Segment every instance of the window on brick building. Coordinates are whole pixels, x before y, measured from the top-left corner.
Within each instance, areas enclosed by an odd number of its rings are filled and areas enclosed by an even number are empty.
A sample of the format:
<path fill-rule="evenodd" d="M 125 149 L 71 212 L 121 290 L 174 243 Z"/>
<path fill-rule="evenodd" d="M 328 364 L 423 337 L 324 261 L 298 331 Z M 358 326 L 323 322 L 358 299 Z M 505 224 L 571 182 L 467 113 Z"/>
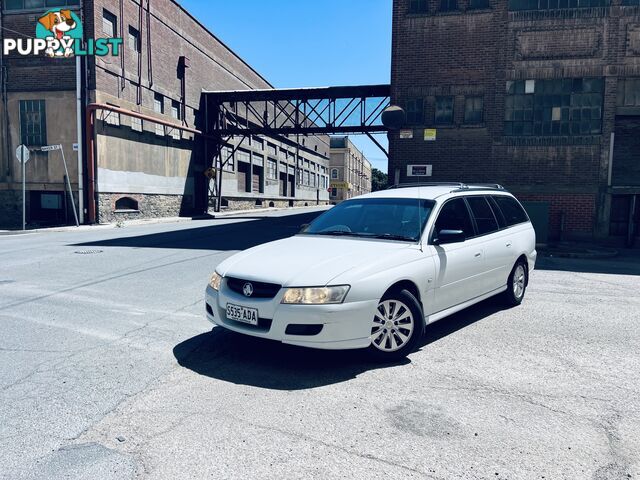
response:
<path fill-rule="evenodd" d="M 176 122 L 174 123 L 178 123 L 181 119 L 181 106 L 180 102 L 173 100 L 171 102 L 171 116 Z M 173 138 L 177 140 L 181 138 L 182 131 L 177 129 L 171 129 L 170 133 Z"/>
<path fill-rule="evenodd" d="M 277 161 L 273 159 L 269 158 L 267 160 L 267 178 L 272 179 L 277 179 Z"/>
<path fill-rule="evenodd" d="M 417 98 L 415 99 L 411 99 L 407 101 L 407 110 L 406 108 L 407 123 L 410 125 L 419 125 L 424 123 L 424 100 L 421 98 Z"/>
<path fill-rule="evenodd" d="M 434 123 L 437 125 L 449 125 L 453 124 L 453 116 L 454 96 L 440 96 L 435 98 L 435 110 Z"/>
<path fill-rule="evenodd" d="M 509 10 L 515 11 L 522 10 L 549 10 L 573 8 L 601 7 L 610 5 L 610 0 L 509 0 Z"/>
<path fill-rule="evenodd" d="M 489 0 L 470 0 L 469 3 L 469 9 L 484 9 L 489 8 L 490 4 L 489 5 Z"/>
<path fill-rule="evenodd" d="M 106 110 L 101 110 L 101 119 L 107 124 L 120 127 L 121 123 L 120 114 L 117 112 Z M 108 104 L 114 106 L 118 105 Z"/>
<path fill-rule="evenodd" d="M 142 132 L 143 128 L 142 121 L 142 119 L 134 117 L 131 117 L 131 129 L 135 131 Z"/>
<path fill-rule="evenodd" d="M 222 150 L 222 163 L 223 161 L 222 170 L 232 172 L 235 170 L 235 160 L 234 149 L 231 147 L 227 147 Z"/>
<path fill-rule="evenodd" d="M 128 45 L 129 49 L 139 54 L 141 50 L 140 41 L 140 35 L 138 30 L 131 26 L 128 26 Z"/>
<path fill-rule="evenodd" d="M 335 168 L 331 170 L 331 178 L 334 179 L 338 179 L 338 169 L 335 169 Z"/>
<path fill-rule="evenodd" d="M 464 124 L 479 124 L 483 122 L 483 96 L 469 96 L 465 98 Z"/>
<path fill-rule="evenodd" d="M 440 0 L 440 11 L 455 11 L 458 9 L 457 0 Z"/>
<path fill-rule="evenodd" d="M 40 10 L 49 7 L 61 7 L 66 6 L 71 7 L 76 6 L 80 6 L 80 0 L 7 0 L 3 2 L 2 10 L 29 10 L 36 9 Z"/>
<path fill-rule="evenodd" d="M 618 98 L 617 105 L 621 107 L 640 107 L 640 78 L 629 78 L 618 81 Z"/>
<path fill-rule="evenodd" d="M 422 13 L 426 13 L 428 10 L 428 1 L 426 0 L 409 0 L 409 13 L 413 13 L 415 14 Z"/>
<path fill-rule="evenodd" d="M 640 0 L 623 0 L 622 5 L 625 6 L 640 6 Z"/>
<path fill-rule="evenodd" d="M 27 146 L 40 146 L 47 145 L 45 100 L 20 100 L 20 127 L 21 143 Z"/>
<path fill-rule="evenodd" d="M 602 78 L 567 78 L 561 79 L 507 81 L 507 94 L 505 98 L 505 136 L 523 136 L 584 135 L 600 134 L 602 125 L 602 112 L 604 83 Z"/>
<path fill-rule="evenodd" d="M 102 30 L 105 35 L 112 38 L 116 37 L 117 27 L 117 17 L 106 9 L 103 9 L 102 22 Z"/>
<path fill-rule="evenodd" d="M 158 93 L 154 93 L 154 112 L 158 114 L 164 114 L 164 97 Z M 164 134 L 164 126 L 160 124 L 156 123 L 155 126 L 155 134 L 163 136 Z"/>

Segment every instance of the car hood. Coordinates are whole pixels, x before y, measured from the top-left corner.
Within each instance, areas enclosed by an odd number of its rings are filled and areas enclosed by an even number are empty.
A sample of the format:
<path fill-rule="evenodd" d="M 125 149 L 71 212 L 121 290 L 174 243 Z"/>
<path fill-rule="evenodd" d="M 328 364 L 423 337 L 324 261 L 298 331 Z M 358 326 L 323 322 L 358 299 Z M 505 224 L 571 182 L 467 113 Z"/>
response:
<path fill-rule="evenodd" d="M 341 238 L 325 236 L 298 235 L 289 238 L 267 243 L 244 251 L 230 257 L 217 266 L 217 270 L 221 275 L 250 280 L 276 283 L 285 286 L 323 286 L 328 284 L 335 278 L 348 271 L 365 265 L 369 266 L 382 261 L 388 261 L 413 245 L 403 242 L 393 242 L 381 240 L 350 238 Z"/>

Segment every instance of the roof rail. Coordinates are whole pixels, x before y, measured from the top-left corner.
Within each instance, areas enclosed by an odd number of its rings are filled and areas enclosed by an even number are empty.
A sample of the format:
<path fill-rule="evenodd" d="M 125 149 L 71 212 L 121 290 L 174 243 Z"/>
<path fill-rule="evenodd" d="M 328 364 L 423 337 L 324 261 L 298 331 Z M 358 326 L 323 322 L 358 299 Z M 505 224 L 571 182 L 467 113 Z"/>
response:
<path fill-rule="evenodd" d="M 468 186 L 461 182 L 418 182 L 414 183 L 403 183 L 392 185 L 386 189 L 393 189 L 406 188 L 428 186 L 454 186 L 460 189 L 468 188 L 466 187 Z"/>
<path fill-rule="evenodd" d="M 473 184 L 471 185 L 466 185 L 460 188 L 452 190 L 451 193 L 455 192 L 470 191 L 493 191 L 498 190 L 507 191 L 502 185 L 498 184 Z"/>

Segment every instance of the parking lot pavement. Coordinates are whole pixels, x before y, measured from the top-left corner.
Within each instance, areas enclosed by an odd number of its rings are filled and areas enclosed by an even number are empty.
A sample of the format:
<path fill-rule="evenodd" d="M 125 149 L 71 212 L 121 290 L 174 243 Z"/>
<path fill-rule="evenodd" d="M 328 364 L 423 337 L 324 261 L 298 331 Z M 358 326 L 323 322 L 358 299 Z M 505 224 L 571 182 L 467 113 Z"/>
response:
<path fill-rule="evenodd" d="M 640 477 L 640 298 L 640 256 L 628 254 L 609 260 L 540 259 L 522 306 L 505 310 L 498 300 L 489 300 L 430 326 L 422 348 L 397 365 L 372 364 L 358 352 L 329 352 L 309 350 L 248 338 L 210 327 L 202 315 L 203 287 L 214 266 L 235 250 L 292 233 L 315 214 L 276 213 L 256 218 L 234 218 L 191 224 L 149 226 L 95 233 L 43 235 L 0 240 L 0 413 L 0 478 L 314 478 L 623 479 Z"/>

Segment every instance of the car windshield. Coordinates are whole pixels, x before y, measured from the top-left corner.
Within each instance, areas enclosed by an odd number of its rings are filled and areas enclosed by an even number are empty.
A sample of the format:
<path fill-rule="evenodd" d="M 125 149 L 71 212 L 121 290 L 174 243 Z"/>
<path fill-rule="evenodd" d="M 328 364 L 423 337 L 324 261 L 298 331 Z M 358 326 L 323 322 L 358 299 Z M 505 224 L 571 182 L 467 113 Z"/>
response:
<path fill-rule="evenodd" d="M 417 242 L 433 208 L 434 202 L 430 200 L 406 198 L 368 198 L 344 201 L 315 219 L 302 233 L 309 235 L 327 235 L 382 239 Z"/>

